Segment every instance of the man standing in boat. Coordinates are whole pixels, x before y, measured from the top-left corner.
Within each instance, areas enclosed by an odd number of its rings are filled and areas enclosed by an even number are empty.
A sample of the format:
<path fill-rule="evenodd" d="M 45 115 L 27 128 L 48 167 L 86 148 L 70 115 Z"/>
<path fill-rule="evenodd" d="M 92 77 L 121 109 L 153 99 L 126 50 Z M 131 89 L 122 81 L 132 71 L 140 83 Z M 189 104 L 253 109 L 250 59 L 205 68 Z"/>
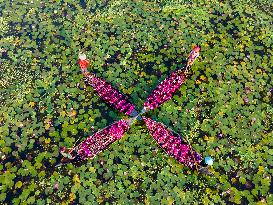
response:
<path fill-rule="evenodd" d="M 190 53 L 188 57 L 187 65 L 186 66 L 186 71 L 188 67 L 192 66 L 192 65 L 199 55 L 200 50 L 201 50 L 200 46 L 196 45 Z"/>

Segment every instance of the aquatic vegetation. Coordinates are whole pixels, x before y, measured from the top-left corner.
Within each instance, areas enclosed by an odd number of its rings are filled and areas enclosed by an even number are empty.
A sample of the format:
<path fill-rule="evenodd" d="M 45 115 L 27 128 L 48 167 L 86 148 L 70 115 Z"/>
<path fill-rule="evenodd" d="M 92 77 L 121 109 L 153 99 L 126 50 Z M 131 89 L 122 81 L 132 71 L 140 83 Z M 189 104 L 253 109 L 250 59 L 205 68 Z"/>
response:
<path fill-rule="evenodd" d="M 5 30 L 1 31 L 0 45 L 1 91 L 1 98 L 0 121 L 0 204 L 84 204 L 88 202 L 94 204 L 226 204 L 269 204 L 273 201 L 270 189 L 272 185 L 272 119 L 273 115 L 272 102 L 273 85 L 272 64 L 272 4 L 269 0 L 246 1 L 169 1 L 161 0 L 157 3 L 146 1 L 70 1 L 2 1 L 0 14 Z M 151 118 L 163 123 L 189 140 L 194 150 L 204 156 L 211 156 L 215 160 L 210 170 L 215 176 L 205 176 L 177 163 L 175 159 L 170 158 L 161 150 L 143 125 L 133 127 L 117 142 L 110 145 L 109 149 L 83 164 L 68 164 L 55 168 L 59 156 L 59 147 L 72 147 L 81 136 L 85 137 L 90 136 L 96 131 L 124 117 L 104 103 L 95 93 L 93 89 L 85 86 L 81 72 L 77 63 L 79 50 L 85 51 L 90 61 L 89 69 L 129 97 L 129 101 L 136 105 L 136 110 L 141 110 L 145 100 L 158 84 L 175 70 L 184 66 L 187 55 L 194 44 L 199 44 L 202 49 L 200 56 L 192 67 L 193 74 L 175 93 L 173 98 L 147 113 Z M 11 96 L 19 95 L 20 100 Z"/>

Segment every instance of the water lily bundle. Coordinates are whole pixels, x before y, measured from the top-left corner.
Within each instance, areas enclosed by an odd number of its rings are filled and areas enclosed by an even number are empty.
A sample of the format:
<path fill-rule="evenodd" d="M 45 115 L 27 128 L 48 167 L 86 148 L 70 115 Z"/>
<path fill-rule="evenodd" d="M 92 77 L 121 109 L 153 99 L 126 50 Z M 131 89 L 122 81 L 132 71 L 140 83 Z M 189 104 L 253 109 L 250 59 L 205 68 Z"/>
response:
<path fill-rule="evenodd" d="M 122 112 L 130 116 L 134 116 L 138 114 L 136 110 L 135 111 L 135 106 L 130 102 L 129 102 L 127 97 L 111 86 L 108 82 L 103 79 L 96 76 L 95 74 L 91 73 L 85 73 L 86 81 L 87 83 L 93 87 L 94 91 L 96 91 L 99 96 L 108 104 L 112 107 L 116 109 L 120 112 Z"/>
<path fill-rule="evenodd" d="M 178 135 L 171 130 L 169 129 L 163 124 L 155 121 L 150 118 L 143 117 L 143 119 L 150 133 L 155 140 L 166 153 L 170 156 L 174 158 L 179 162 L 193 169 L 195 169 L 197 165 L 201 163 L 202 159 L 200 155 L 195 151 L 191 148 L 190 144 L 188 144 L 184 141 L 183 141 L 181 136 Z"/>

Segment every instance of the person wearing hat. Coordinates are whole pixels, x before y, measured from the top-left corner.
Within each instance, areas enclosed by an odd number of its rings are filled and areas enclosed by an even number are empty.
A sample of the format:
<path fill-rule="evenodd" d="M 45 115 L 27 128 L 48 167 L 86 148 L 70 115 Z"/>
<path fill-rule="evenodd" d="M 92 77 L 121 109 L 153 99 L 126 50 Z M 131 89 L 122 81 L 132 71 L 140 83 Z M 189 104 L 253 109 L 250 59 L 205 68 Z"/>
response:
<path fill-rule="evenodd" d="M 90 61 L 86 59 L 86 55 L 82 53 L 79 53 L 79 60 L 78 62 L 80 66 L 82 73 L 85 74 L 87 73 L 87 67 L 90 63 Z"/>
<path fill-rule="evenodd" d="M 210 156 L 206 156 L 200 163 L 199 167 L 198 168 L 199 172 L 206 175 L 213 176 L 213 173 L 210 172 L 209 167 L 212 166 L 214 161 Z"/>

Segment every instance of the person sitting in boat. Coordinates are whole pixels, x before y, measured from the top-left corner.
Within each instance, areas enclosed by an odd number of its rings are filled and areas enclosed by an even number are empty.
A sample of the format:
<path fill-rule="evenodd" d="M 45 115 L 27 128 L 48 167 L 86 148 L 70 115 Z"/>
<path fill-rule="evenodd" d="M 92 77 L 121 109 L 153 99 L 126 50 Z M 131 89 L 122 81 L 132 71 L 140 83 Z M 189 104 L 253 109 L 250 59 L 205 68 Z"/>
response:
<path fill-rule="evenodd" d="M 87 73 L 87 67 L 90 63 L 89 59 L 88 61 L 85 54 L 81 53 L 79 53 L 79 60 L 78 62 L 80 66 L 82 73 L 85 74 Z"/>

